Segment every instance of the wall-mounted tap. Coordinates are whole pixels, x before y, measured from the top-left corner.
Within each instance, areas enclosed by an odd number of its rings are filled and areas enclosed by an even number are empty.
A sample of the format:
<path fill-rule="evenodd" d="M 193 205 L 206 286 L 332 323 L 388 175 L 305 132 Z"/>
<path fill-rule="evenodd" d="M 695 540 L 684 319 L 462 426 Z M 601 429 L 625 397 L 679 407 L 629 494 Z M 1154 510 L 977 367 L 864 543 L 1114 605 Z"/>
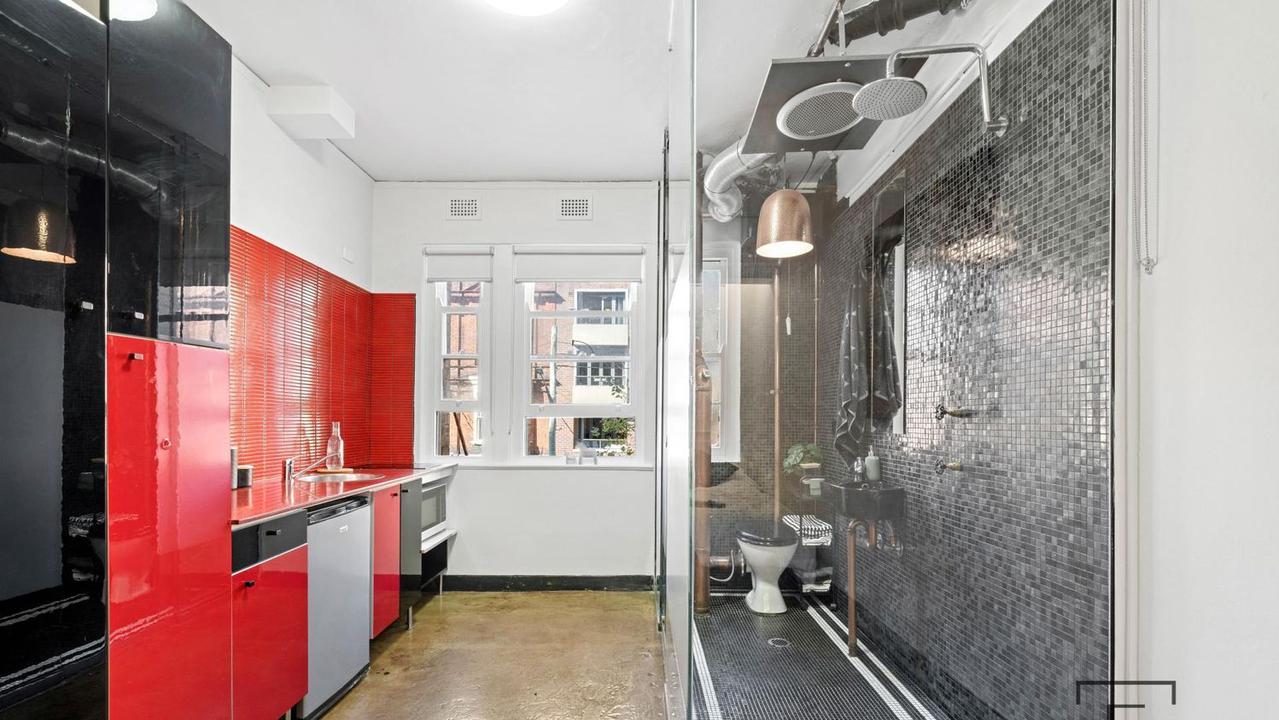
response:
<path fill-rule="evenodd" d="M 971 417 L 975 414 L 974 410 L 957 406 L 949 406 L 942 402 L 936 406 L 934 415 L 937 420 L 942 420 L 948 416 L 960 418 L 966 418 Z"/>
<path fill-rule="evenodd" d="M 938 458 L 934 466 L 937 474 L 940 475 L 948 470 L 955 471 L 963 471 L 963 466 L 961 462 L 957 460 L 947 461 Z"/>

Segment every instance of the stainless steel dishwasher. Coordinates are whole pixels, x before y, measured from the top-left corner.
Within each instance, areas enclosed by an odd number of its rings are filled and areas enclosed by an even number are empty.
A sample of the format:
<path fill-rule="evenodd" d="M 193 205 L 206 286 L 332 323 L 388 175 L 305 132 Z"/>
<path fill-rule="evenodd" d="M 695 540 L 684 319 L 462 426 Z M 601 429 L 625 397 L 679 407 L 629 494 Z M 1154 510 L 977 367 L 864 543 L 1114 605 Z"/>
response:
<path fill-rule="evenodd" d="M 371 572 L 371 512 L 368 497 L 358 497 L 333 503 L 308 511 L 308 692 L 300 704 L 300 717 L 313 718 L 326 711 L 366 674 L 369 663 L 369 632 Z"/>

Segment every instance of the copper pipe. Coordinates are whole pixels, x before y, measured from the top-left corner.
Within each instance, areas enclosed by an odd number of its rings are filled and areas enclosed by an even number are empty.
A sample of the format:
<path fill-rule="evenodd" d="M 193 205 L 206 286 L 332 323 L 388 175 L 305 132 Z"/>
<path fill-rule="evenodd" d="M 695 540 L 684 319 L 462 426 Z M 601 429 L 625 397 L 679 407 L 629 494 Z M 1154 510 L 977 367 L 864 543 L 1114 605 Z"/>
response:
<path fill-rule="evenodd" d="M 813 358 L 812 373 L 812 441 L 815 446 L 818 442 L 818 354 L 820 306 L 819 284 L 820 280 L 819 264 L 814 260 L 813 271 L 813 329 L 812 354 Z"/>
<path fill-rule="evenodd" d="M 773 382 L 772 386 L 773 402 L 773 511 L 774 531 L 776 531 L 781 521 L 782 457 L 781 440 L 781 355 L 780 351 L 781 337 L 780 263 L 774 268 L 773 285 Z"/>
<path fill-rule="evenodd" d="M 695 358 L 695 421 L 694 466 L 695 479 L 694 514 L 694 613 L 705 613 L 709 611 L 711 558 L 709 517 L 711 482 L 711 437 L 712 387 L 710 371 L 699 346 Z"/>
<path fill-rule="evenodd" d="M 865 527 L 870 541 L 874 543 L 875 531 L 874 521 L 866 521 L 854 519 L 849 522 L 847 530 L 847 583 L 848 607 L 848 655 L 852 657 L 858 655 L 857 642 L 856 592 L 856 531 L 858 527 Z"/>
<path fill-rule="evenodd" d="M 709 558 L 709 566 L 712 571 L 731 571 L 735 569 L 736 564 L 733 556 L 713 556 Z"/>

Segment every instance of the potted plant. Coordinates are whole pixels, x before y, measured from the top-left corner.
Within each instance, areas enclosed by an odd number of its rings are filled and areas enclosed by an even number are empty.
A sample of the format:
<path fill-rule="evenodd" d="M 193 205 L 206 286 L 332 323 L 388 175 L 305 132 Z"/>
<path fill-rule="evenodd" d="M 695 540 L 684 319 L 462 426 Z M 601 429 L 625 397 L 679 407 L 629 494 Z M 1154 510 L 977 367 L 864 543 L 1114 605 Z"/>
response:
<path fill-rule="evenodd" d="M 783 470 L 788 474 L 805 473 L 820 468 L 823 457 L 820 447 L 813 443 L 797 443 L 789 448 L 783 462 Z"/>

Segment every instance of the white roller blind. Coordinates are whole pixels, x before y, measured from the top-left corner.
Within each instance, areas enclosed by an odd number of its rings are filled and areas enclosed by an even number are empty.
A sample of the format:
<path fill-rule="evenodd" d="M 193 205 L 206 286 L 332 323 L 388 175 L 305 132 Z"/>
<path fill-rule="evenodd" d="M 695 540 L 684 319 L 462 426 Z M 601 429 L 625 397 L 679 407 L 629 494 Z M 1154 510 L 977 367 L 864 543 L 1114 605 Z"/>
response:
<path fill-rule="evenodd" d="M 426 260 L 426 277 L 429 282 L 446 281 L 492 281 L 492 248 L 488 246 L 431 246 L 424 249 Z"/>
<path fill-rule="evenodd" d="M 627 245 L 594 247 L 577 245 L 573 246 L 518 246 L 514 247 L 515 259 L 515 282 L 550 281 L 611 281 L 638 282 L 642 280 L 644 252 L 644 247 Z"/>

